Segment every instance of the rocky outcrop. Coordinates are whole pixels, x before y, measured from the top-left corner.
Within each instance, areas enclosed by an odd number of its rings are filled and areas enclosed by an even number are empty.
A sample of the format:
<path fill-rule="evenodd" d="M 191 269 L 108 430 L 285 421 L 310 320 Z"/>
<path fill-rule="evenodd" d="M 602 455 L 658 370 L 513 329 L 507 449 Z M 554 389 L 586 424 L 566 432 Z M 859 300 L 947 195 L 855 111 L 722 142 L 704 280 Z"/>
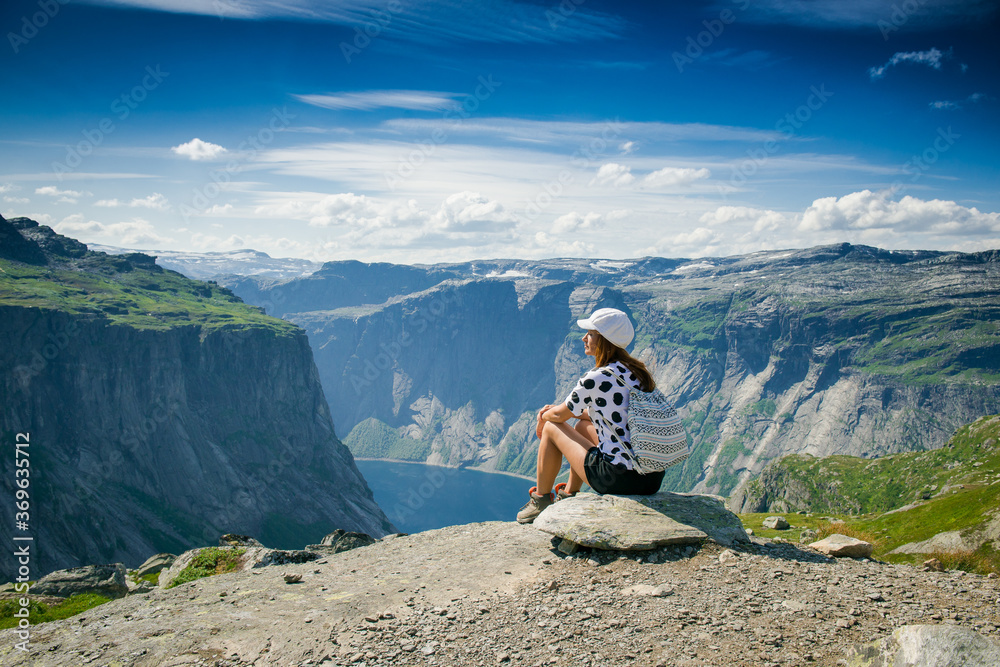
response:
<path fill-rule="evenodd" d="M 940 552 L 974 551 L 980 547 L 982 542 L 973 542 L 964 538 L 961 531 L 947 531 L 937 534 L 926 540 L 908 543 L 894 549 L 887 553 L 894 554 L 907 554 L 911 553 L 928 554 Z"/>
<path fill-rule="evenodd" d="M 126 582 L 126 569 L 120 562 L 107 565 L 89 565 L 52 572 L 38 580 L 30 589 L 33 594 L 45 596 L 68 597 L 75 594 L 91 593 L 114 599 L 124 597 L 130 591 Z"/>
<path fill-rule="evenodd" d="M 335 531 L 325 536 L 319 544 L 306 546 L 306 550 L 324 554 L 333 554 L 373 544 L 377 541 L 367 534 L 345 531 L 340 528 Z"/>
<path fill-rule="evenodd" d="M 176 559 L 177 555 L 166 553 L 160 553 L 150 557 L 145 561 L 136 569 L 135 573 L 138 578 L 149 574 L 155 574 L 170 566 Z"/>
<path fill-rule="evenodd" d="M 168 569 L 161 571 L 158 581 L 159 588 L 172 588 L 176 581 L 187 568 L 197 566 L 197 560 L 201 555 L 213 550 L 232 553 L 235 564 L 230 571 L 246 571 L 270 566 L 306 563 L 320 558 L 321 554 L 306 550 L 280 550 L 259 546 L 253 546 L 245 548 L 228 546 L 216 548 L 200 548 L 189 550 L 177 557 Z"/>
<path fill-rule="evenodd" d="M 94 664 L 177 664 L 215 662 L 241 667 L 257 664 L 392 665 L 548 664 L 553 657 L 576 664 L 655 666 L 703 663 L 725 667 L 756 667 L 763 664 L 836 666 L 848 648 L 890 637 L 894 629 L 918 623 L 948 623 L 977 631 L 994 642 L 1000 635 L 1000 581 L 961 572 L 938 573 L 864 560 L 830 559 L 815 552 L 762 540 L 728 549 L 716 544 L 666 546 L 642 554 L 582 549 L 569 558 L 554 549 L 552 535 L 512 521 L 462 525 L 387 540 L 308 563 L 225 574 L 108 603 L 72 618 L 32 628 L 30 648 L 25 654 L 15 649 L 17 629 L 0 631 L 0 664 L 15 666 L 77 667 L 87 658 Z"/>
<path fill-rule="evenodd" d="M 697 544 L 709 538 L 725 546 L 750 543 L 738 517 L 727 509 L 720 497 L 662 492 L 648 496 L 623 496 L 582 493 L 555 503 L 546 508 L 533 522 L 534 527 L 577 545 L 606 550 L 645 551 L 676 544 Z"/>
<path fill-rule="evenodd" d="M 846 667 L 962 667 L 1000 665 L 1000 644 L 991 641 L 969 628 L 947 625 L 908 625 L 895 630 L 891 636 L 870 644 L 851 648 L 847 652 Z"/>
<path fill-rule="evenodd" d="M 306 335 L 285 322 L 266 317 L 216 286 L 193 282 L 156 267 L 149 256 L 105 256 L 45 228 L 15 220 L 22 236 L 46 251 L 50 266 L 15 283 L 3 283 L 0 300 L 0 397 L 0 432 L 30 435 L 31 533 L 44 548 L 31 555 L 32 577 L 62 568 L 98 562 L 122 562 L 133 568 L 153 552 L 181 552 L 196 545 L 211 544 L 224 532 L 253 533 L 272 546 L 294 548 L 318 540 L 337 526 L 378 536 L 394 531 L 354 464 L 351 454 L 337 439 Z M 21 287 L 33 279 L 43 293 L 62 295 L 49 301 L 35 299 Z M 0 523 L 0 539 L 11 543 L 13 523 Z M 121 301 L 94 306 L 118 289 Z M 12 579 L 13 560 L 0 565 L 0 573 Z M 13 498 L 13 473 L 0 482 Z M 173 299 L 172 310 L 154 305 Z M 9 272 L 0 274 L 0 281 L 13 281 Z"/>

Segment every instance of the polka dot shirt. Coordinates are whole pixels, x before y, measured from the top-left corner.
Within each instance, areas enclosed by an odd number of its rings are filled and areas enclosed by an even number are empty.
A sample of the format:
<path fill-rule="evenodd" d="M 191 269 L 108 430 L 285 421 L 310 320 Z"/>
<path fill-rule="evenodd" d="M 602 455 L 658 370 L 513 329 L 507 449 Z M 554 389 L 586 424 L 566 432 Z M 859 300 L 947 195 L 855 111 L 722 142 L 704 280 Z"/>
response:
<path fill-rule="evenodd" d="M 628 388 L 620 385 L 616 379 L 616 375 L 621 376 L 628 387 L 640 387 L 640 382 L 630 370 L 618 361 L 607 366 L 591 370 L 581 378 L 565 401 L 565 405 L 576 417 L 580 417 L 589 409 L 591 419 L 595 426 L 598 437 L 598 446 L 612 464 L 621 464 L 630 470 L 634 468 L 634 461 L 630 443 L 630 436 L 626 418 L 629 400 Z"/>

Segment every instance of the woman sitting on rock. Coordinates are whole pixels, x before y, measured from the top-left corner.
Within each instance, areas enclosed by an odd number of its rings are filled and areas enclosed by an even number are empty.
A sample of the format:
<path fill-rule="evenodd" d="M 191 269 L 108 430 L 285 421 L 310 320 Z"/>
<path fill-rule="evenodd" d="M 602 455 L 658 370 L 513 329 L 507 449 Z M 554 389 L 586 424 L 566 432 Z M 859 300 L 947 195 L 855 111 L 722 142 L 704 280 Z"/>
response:
<path fill-rule="evenodd" d="M 540 439 L 537 462 L 537 485 L 529 490 L 530 499 L 517 515 L 518 523 L 530 523 L 547 507 L 557 500 L 575 495 L 585 482 L 599 494 L 650 495 L 659 491 L 664 472 L 641 474 L 636 470 L 626 418 L 629 400 L 629 388 L 636 387 L 643 391 L 652 391 L 655 386 L 653 378 L 643 363 L 630 355 L 625 349 L 634 339 L 634 328 L 627 315 L 618 309 L 602 308 L 593 313 L 590 318 L 578 321 L 578 325 L 587 331 L 583 338 L 585 355 L 596 357 L 596 367 L 585 374 L 562 404 L 545 406 L 538 414 L 536 434 Z M 562 465 L 563 457 L 570 464 L 569 484 L 559 484 L 553 494 L 553 485 Z M 574 428 L 566 423 L 572 416 L 581 419 Z"/>

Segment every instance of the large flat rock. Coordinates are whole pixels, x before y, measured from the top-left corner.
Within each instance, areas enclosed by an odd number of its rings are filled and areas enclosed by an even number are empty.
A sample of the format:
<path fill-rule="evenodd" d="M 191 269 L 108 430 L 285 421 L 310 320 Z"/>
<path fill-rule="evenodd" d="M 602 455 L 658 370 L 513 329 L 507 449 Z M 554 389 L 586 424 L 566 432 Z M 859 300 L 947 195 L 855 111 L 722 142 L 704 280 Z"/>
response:
<path fill-rule="evenodd" d="M 981 545 L 984 540 L 966 539 L 959 530 L 939 533 L 924 541 L 907 543 L 888 553 L 895 554 L 906 554 L 910 553 L 929 554 L 941 551 L 945 552 L 974 551 Z"/>
<path fill-rule="evenodd" d="M 721 498 L 707 495 L 662 492 L 651 496 L 622 496 L 587 493 L 557 502 L 544 510 L 533 522 L 536 528 L 580 545 L 599 549 L 631 551 L 652 550 L 664 545 L 698 543 L 709 538 L 726 546 L 750 542 L 738 517 L 726 508 Z"/>
<path fill-rule="evenodd" d="M 850 667 L 964 667 L 1000 665 L 1000 646 L 969 628 L 951 625 L 907 625 L 895 630 L 891 636 L 870 644 L 856 646 L 848 649 L 846 663 Z"/>

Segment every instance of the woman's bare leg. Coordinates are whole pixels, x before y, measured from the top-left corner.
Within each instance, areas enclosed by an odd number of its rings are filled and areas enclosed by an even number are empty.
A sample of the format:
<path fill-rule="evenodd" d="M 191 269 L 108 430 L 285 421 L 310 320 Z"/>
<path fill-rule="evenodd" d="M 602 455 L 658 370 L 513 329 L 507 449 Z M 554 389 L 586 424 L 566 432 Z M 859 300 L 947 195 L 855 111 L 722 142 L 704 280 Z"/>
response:
<path fill-rule="evenodd" d="M 584 462 L 587 450 L 597 445 L 574 428 L 565 423 L 546 422 L 542 430 L 537 462 L 537 493 L 543 495 L 551 492 L 554 483 L 562 466 L 563 457 L 570 465 L 570 482 L 576 481 L 580 485 L 586 481 Z M 568 490 L 572 492 L 572 487 Z"/>
<path fill-rule="evenodd" d="M 598 444 L 597 437 L 597 433 L 592 421 L 588 420 L 579 420 L 575 427 L 576 432 L 580 434 L 595 446 Z M 569 478 L 565 492 L 572 494 L 579 492 L 586 480 L 575 472 L 571 467 Z"/>

